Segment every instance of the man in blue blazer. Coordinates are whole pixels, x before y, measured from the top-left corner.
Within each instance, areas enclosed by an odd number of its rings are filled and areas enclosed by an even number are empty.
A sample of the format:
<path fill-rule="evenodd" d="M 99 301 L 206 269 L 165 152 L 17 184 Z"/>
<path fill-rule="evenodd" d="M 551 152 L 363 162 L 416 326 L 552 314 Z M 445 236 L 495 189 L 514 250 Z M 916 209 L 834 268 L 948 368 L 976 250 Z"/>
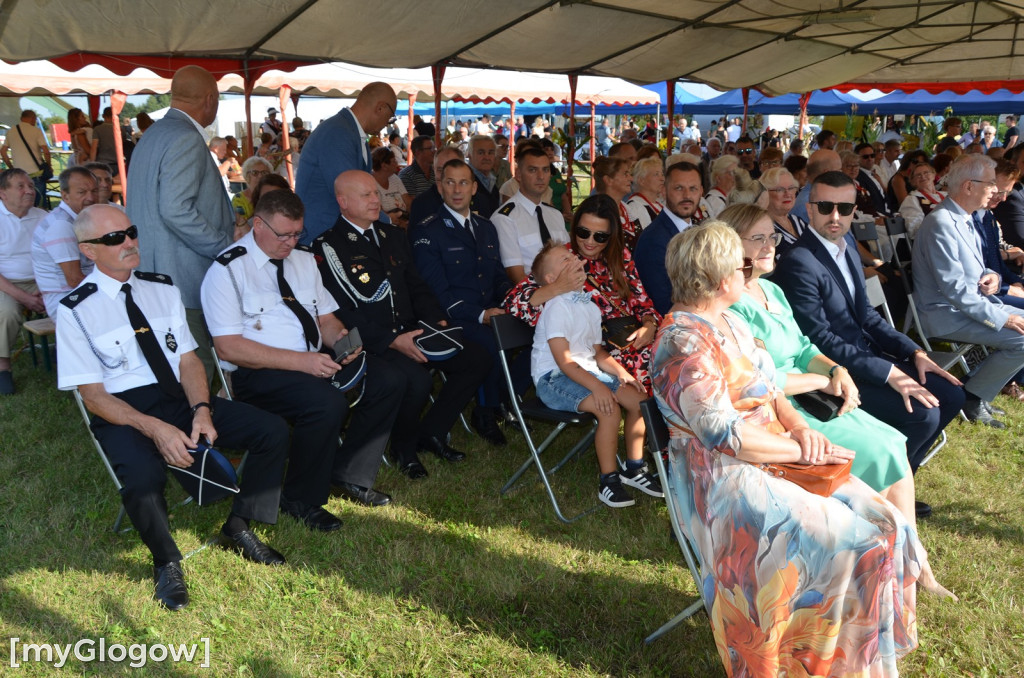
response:
<path fill-rule="evenodd" d="M 994 208 L 993 212 L 1002 229 L 1003 238 L 1010 244 L 1019 247 L 1024 247 L 1024 184 L 1018 179 L 1006 196 L 1005 200 Z M 1024 145 L 1018 145 L 1003 157 L 1016 163 L 1018 168 L 1024 174 Z"/>
<path fill-rule="evenodd" d="M 991 401 L 1024 365 L 1024 311 L 1002 303 L 997 296 L 1001 281 L 999 274 L 985 265 L 980 228 L 971 214 L 986 207 L 997 192 L 995 161 L 986 156 L 968 155 L 953 164 L 947 177 L 948 197 L 923 220 L 913 247 L 914 298 L 924 331 L 929 335 L 978 344 L 996 348 L 971 375 L 966 384 L 967 398 L 964 411 L 969 418 L 1003 429 L 1005 425 L 992 417 L 987 401 Z"/>
<path fill-rule="evenodd" d="M 496 445 L 505 445 L 507 441 L 497 425 L 504 386 L 504 380 L 498 357 L 498 350 L 490 324 L 491 317 L 505 313 L 500 304 L 512 286 L 501 260 L 497 230 L 490 221 L 470 211 L 472 197 L 479 189 L 470 166 L 461 159 L 451 159 L 441 169 L 440 190 L 444 203 L 437 212 L 410 229 L 410 239 L 417 269 L 441 305 L 452 324 L 461 326 L 466 337 L 487 349 L 492 358 L 491 367 L 477 397 L 478 406 L 474 409 L 471 420 L 474 427 L 483 438 Z M 529 379 L 528 368 L 523 375 Z"/>
<path fill-rule="evenodd" d="M 641 233 L 633 252 L 633 260 L 644 287 L 660 314 L 665 314 L 672 305 L 671 294 L 671 285 L 665 266 L 665 255 L 670 239 L 695 223 L 695 218 L 703 192 L 700 168 L 686 161 L 671 165 L 665 173 L 665 199 L 666 207 Z"/>
<path fill-rule="evenodd" d="M 354 169 L 371 172 L 371 150 L 367 142 L 367 135 L 377 135 L 381 129 L 395 120 L 397 97 L 390 85 L 383 82 L 371 82 L 364 87 L 352 107 L 344 109 L 315 128 L 303 146 L 296 181 L 296 192 L 303 201 L 306 211 L 303 236 L 300 242 L 307 245 L 334 225 L 340 215 L 334 191 L 335 180 L 343 172 Z"/>
<path fill-rule="evenodd" d="M 848 371 L 858 386 L 864 410 L 901 431 L 908 438 L 907 449 L 911 469 L 915 471 L 940 433 L 963 406 L 964 394 L 959 381 L 932 361 L 918 345 L 887 323 L 867 302 L 864 278 L 857 254 L 856 242 L 849 234 L 855 205 L 856 187 L 852 179 L 841 172 L 829 171 L 818 176 L 813 183 L 808 204 L 810 226 L 782 258 L 772 280 L 784 289 L 800 328 L 821 351 Z M 931 509 L 920 506 L 921 514 L 927 514 Z"/>
<path fill-rule="evenodd" d="M 128 175 L 127 214 L 139 231 L 140 270 L 168 274 L 180 290 L 190 330 L 199 345 L 197 353 L 210 375 L 214 374 L 209 335 L 203 320 L 199 286 L 217 254 L 242 234 L 235 232 L 235 218 L 219 171 L 208 148 L 203 129 L 215 121 L 219 103 L 219 94 L 214 76 L 198 66 L 186 66 L 176 72 L 172 79 L 170 111 L 147 130 L 133 153 Z"/>

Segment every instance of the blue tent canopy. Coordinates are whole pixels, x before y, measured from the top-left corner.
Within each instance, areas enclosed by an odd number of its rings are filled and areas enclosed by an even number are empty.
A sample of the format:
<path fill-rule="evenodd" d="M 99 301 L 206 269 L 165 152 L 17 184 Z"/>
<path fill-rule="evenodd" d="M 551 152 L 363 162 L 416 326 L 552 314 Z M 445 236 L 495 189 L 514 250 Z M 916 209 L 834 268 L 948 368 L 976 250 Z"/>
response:
<path fill-rule="evenodd" d="M 830 90 L 826 91 L 817 90 L 812 93 L 808 103 L 808 115 L 843 115 L 851 113 L 855 104 L 859 109 L 865 103 L 854 96 Z M 682 112 L 692 115 L 742 115 L 743 111 L 742 89 L 735 89 L 705 101 L 683 104 Z M 758 91 L 751 90 L 748 99 L 748 113 L 791 115 L 800 115 L 799 94 L 787 94 L 774 97 L 768 97 Z"/>
<path fill-rule="evenodd" d="M 994 114 L 1024 110 L 1024 94 L 1014 93 L 1004 88 L 990 94 L 984 94 L 977 90 L 972 90 L 965 94 L 956 94 L 950 91 L 934 94 L 921 90 L 908 93 L 898 90 L 879 98 L 861 104 L 859 108 L 863 114 L 891 115 L 896 114 L 940 114 L 947 108 L 951 108 L 956 115 L 973 115 Z"/>

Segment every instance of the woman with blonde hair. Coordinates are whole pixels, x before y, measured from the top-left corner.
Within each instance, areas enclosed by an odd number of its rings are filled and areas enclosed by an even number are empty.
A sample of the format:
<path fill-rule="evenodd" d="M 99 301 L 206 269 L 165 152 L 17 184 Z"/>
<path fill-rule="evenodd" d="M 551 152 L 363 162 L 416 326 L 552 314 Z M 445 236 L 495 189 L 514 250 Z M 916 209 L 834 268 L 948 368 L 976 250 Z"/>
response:
<path fill-rule="evenodd" d="M 709 217 L 715 219 L 728 204 L 729 195 L 736 185 L 736 171 L 739 166 L 739 160 L 736 156 L 728 155 L 722 155 L 713 161 L 711 165 L 710 180 L 712 187 L 705 196 L 705 201 L 709 209 Z"/>
<path fill-rule="evenodd" d="M 664 207 L 665 187 L 665 176 L 660 155 L 648 157 L 637 161 L 632 170 L 633 182 L 637 190 L 629 198 L 626 202 L 626 207 L 632 221 L 638 223 L 641 231 L 649 225 L 660 213 Z"/>
<path fill-rule="evenodd" d="M 660 326 L 652 360 L 652 382 L 657 403 L 671 433 L 668 453 L 671 470 L 665 491 L 675 493 L 681 530 L 695 547 L 702 575 L 704 600 L 720 656 L 728 676 L 812 675 L 817 676 L 898 676 L 897 660 L 917 647 L 915 582 L 940 594 L 944 591 L 933 579 L 926 581 L 927 557 L 914 529 L 897 509 L 853 475 L 826 497 L 812 494 L 795 483 L 765 472 L 760 464 L 784 462 L 821 465 L 845 463 L 856 455 L 811 429 L 774 383 L 775 368 L 767 351 L 758 346 L 744 321 L 728 309 L 745 294 L 745 274 L 754 264 L 743 256 L 742 239 L 724 222 L 714 221 L 688 228 L 670 241 L 665 263 L 673 288 L 673 307 Z"/>
<path fill-rule="evenodd" d="M 767 171 L 761 176 L 760 180 L 768 195 L 767 205 L 763 205 L 770 216 L 776 232 L 783 236 L 777 248 L 776 260 L 794 244 L 807 227 L 807 223 L 799 217 L 790 213 L 795 204 L 796 196 L 800 189 L 799 184 L 790 172 L 783 168 L 776 168 Z"/>

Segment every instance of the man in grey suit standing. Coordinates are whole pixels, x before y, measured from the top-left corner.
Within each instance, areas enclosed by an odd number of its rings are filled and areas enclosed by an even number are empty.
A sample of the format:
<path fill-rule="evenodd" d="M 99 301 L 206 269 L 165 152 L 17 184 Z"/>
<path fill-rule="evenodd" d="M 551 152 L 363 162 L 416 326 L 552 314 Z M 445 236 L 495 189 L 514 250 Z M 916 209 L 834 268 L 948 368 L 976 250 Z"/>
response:
<path fill-rule="evenodd" d="M 985 267 L 979 228 L 971 214 L 987 207 L 997 190 L 994 161 L 984 155 L 966 155 L 955 162 L 947 176 L 948 197 L 924 219 L 913 246 L 914 298 L 924 330 L 928 335 L 984 345 L 997 349 L 990 354 L 965 383 L 967 398 L 963 409 L 968 418 L 998 428 L 1005 428 L 1005 424 L 994 418 L 989 403 L 1002 388 L 1024 365 L 1024 316 L 1020 310 L 1003 304 L 995 295 L 1000 289 L 1000 274 Z"/>
<path fill-rule="evenodd" d="M 186 66 L 176 71 L 171 84 L 171 108 L 164 117 L 149 128 L 134 151 L 128 177 L 127 213 L 132 223 L 138 226 L 141 270 L 168 274 L 180 290 L 190 331 L 200 345 L 197 354 L 211 376 L 214 367 L 200 300 L 200 287 L 204 276 L 217 254 L 237 238 L 234 215 L 219 172 L 208 149 L 203 129 L 216 119 L 219 102 L 217 84 L 211 73 L 197 66 Z"/>

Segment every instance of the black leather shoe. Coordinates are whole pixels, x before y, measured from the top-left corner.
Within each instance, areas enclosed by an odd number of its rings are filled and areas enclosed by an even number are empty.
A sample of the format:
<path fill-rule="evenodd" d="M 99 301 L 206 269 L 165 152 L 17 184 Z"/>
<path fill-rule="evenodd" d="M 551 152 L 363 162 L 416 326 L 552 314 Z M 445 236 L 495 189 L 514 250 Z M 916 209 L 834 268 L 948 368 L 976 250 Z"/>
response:
<path fill-rule="evenodd" d="M 456 462 L 464 460 L 466 456 L 463 452 L 454 449 L 449 446 L 436 437 L 431 437 L 419 440 L 418 447 L 422 450 L 431 452 L 440 458 L 450 462 Z"/>
<path fill-rule="evenodd" d="M 428 472 L 418 459 L 414 459 L 410 461 L 401 462 L 396 462 L 396 466 L 400 472 L 411 480 L 418 480 L 428 477 Z"/>
<path fill-rule="evenodd" d="M 920 501 L 915 501 L 915 512 L 917 518 L 925 518 L 929 517 L 932 513 L 932 507 L 928 504 L 924 502 Z"/>
<path fill-rule="evenodd" d="M 494 445 L 499 446 L 503 446 L 507 445 L 507 440 L 499 428 L 492 408 L 474 408 L 471 418 L 471 423 L 473 428 L 481 438 Z"/>
<path fill-rule="evenodd" d="M 182 570 L 178 561 L 172 561 L 160 567 L 154 567 L 154 573 L 155 589 L 154 598 L 167 609 L 174 611 L 184 608 L 189 602 L 189 597 Z"/>
<path fill-rule="evenodd" d="M 994 404 L 994 402 L 983 401 L 986 408 L 991 415 L 996 416 L 1006 416 L 1006 411 L 999 407 Z"/>
<path fill-rule="evenodd" d="M 311 506 L 302 502 L 289 500 L 282 496 L 280 503 L 281 511 L 291 516 L 296 520 L 301 522 L 311 529 L 326 532 L 336 531 L 343 525 L 341 520 L 320 506 Z"/>
<path fill-rule="evenodd" d="M 499 408 L 498 423 L 503 426 L 514 428 L 522 432 L 524 424 L 517 418 L 512 410 L 509 406 L 502 404 Z M 532 432 L 533 428 L 526 424 L 525 427 L 528 432 Z"/>
<path fill-rule="evenodd" d="M 1005 429 L 1006 425 L 992 416 L 985 402 L 975 398 L 968 398 L 963 407 L 963 412 L 972 423 L 981 423 L 997 429 Z"/>
<path fill-rule="evenodd" d="M 227 534 L 222 528 L 220 539 L 220 543 L 222 547 L 240 552 L 245 559 L 257 563 L 267 565 L 284 565 L 286 561 L 283 555 L 264 543 L 248 528 L 232 535 Z"/>
<path fill-rule="evenodd" d="M 338 495 L 353 502 L 368 506 L 378 507 L 390 504 L 392 500 L 391 495 L 368 488 L 345 482 L 332 483 Z"/>

